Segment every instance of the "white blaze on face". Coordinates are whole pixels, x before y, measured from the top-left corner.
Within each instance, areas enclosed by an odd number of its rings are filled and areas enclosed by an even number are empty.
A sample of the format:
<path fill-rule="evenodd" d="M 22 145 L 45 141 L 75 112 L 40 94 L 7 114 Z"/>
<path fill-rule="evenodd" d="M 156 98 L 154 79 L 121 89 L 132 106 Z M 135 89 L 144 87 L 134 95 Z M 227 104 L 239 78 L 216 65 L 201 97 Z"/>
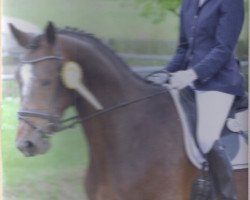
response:
<path fill-rule="evenodd" d="M 20 72 L 22 83 L 23 83 L 22 86 L 22 94 L 23 96 L 27 96 L 29 93 L 31 88 L 32 80 L 32 79 L 34 76 L 32 72 L 33 65 L 29 64 L 23 64 L 25 65 L 21 66 L 21 74 Z"/>

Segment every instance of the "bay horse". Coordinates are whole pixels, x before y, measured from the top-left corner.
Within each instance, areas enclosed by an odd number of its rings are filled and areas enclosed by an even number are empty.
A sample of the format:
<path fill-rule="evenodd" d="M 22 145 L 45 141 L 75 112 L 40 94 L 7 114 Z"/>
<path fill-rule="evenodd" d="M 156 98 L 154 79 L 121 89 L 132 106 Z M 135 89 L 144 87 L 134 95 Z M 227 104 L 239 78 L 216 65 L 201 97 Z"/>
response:
<path fill-rule="evenodd" d="M 10 24 L 10 28 L 15 38 L 19 44 L 28 50 L 22 60 L 22 64 L 17 71 L 17 78 L 21 93 L 21 108 L 19 112 L 19 122 L 16 140 L 16 146 L 26 156 L 33 156 L 47 152 L 50 146 L 48 135 L 59 129 L 61 118 L 65 109 L 71 106 L 75 107 L 79 115 L 77 119 L 84 129 L 89 146 L 90 161 L 85 181 L 87 195 L 90 200 L 187 200 L 190 196 L 192 182 L 200 172 L 192 165 L 185 154 L 181 123 L 169 92 L 162 92 L 164 88 L 144 80 L 131 71 L 127 64 L 120 59 L 110 48 L 92 35 L 73 29 L 58 29 L 50 22 L 46 27 L 44 33 L 37 36 L 17 29 L 14 25 Z M 247 200 L 247 170 L 239 170 L 235 172 L 237 188 L 240 200 Z"/>

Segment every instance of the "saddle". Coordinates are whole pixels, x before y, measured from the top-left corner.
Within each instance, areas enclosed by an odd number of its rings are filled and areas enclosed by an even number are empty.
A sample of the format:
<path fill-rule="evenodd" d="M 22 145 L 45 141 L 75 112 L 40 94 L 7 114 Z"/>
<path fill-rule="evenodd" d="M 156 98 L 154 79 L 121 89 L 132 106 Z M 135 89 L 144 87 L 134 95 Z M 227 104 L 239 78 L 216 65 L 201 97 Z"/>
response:
<path fill-rule="evenodd" d="M 243 169 L 248 167 L 248 128 L 248 100 L 247 94 L 243 97 L 237 97 L 234 102 L 223 129 L 220 140 L 230 158 L 232 165 L 233 169 Z M 199 148 L 196 135 L 196 106 L 194 94 L 193 90 L 189 87 L 188 87 L 180 91 L 174 90 L 169 90 L 172 96 L 182 122 L 183 129 L 184 134 L 185 148 L 189 159 L 197 168 L 202 169 L 202 164 L 205 160 Z"/>
<path fill-rule="evenodd" d="M 158 70 L 160 71 L 155 71 L 149 74 L 145 77 L 149 82 L 167 87 L 173 99 L 179 115 L 182 124 L 185 147 L 187 155 L 192 164 L 201 170 L 205 161 L 204 157 L 199 147 L 196 137 L 196 104 L 194 95 L 194 91 L 189 87 L 187 87 L 180 91 L 171 89 L 168 85 L 169 75 L 165 70 Z M 248 97 L 246 93 L 244 97 L 236 97 L 227 119 L 221 135 L 220 141 L 224 147 L 231 161 L 233 169 L 243 169 L 248 168 Z"/>

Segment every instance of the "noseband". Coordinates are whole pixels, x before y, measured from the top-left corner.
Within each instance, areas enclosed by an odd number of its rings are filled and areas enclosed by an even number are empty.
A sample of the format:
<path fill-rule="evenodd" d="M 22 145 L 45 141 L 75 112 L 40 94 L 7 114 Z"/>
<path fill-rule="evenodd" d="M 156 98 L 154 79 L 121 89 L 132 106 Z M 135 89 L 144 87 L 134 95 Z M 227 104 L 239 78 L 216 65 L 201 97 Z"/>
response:
<path fill-rule="evenodd" d="M 35 110 L 27 110 L 23 109 L 18 112 L 18 118 L 23 121 L 31 127 L 36 131 L 42 134 L 44 138 L 45 137 L 50 133 L 46 131 L 46 128 L 53 127 L 53 132 L 60 132 L 60 131 L 74 127 L 76 124 L 85 122 L 86 121 L 102 115 L 115 110 L 128 106 L 128 105 L 136 103 L 150 99 L 159 95 L 161 95 L 169 91 L 168 87 L 163 89 L 151 95 L 136 99 L 120 103 L 114 106 L 97 111 L 83 118 L 81 118 L 77 115 L 63 120 L 60 120 L 60 116 L 50 114 L 50 113 L 43 112 Z M 61 61 L 65 58 L 58 56 L 46 56 L 41 58 L 30 60 L 22 60 L 21 63 L 35 63 L 47 60 L 57 60 Z M 28 120 L 29 117 L 39 118 L 44 119 L 48 121 L 47 125 L 44 127 L 38 127 Z"/>

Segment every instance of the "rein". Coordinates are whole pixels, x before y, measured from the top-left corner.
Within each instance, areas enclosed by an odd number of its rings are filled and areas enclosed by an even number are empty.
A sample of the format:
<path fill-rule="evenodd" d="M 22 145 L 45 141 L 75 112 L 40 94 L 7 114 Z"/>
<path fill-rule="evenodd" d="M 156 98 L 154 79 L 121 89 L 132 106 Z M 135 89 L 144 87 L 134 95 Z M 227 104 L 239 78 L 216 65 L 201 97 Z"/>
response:
<path fill-rule="evenodd" d="M 169 91 L 168 89 L 163 89 L 161 91 L 151 95 L 133 100 L 128 101 L 120 103 L 114 106 L 107 108 L 103 109 L 103 110 L 95 112 L 83 118 L 81 118 L 77 115 L 78 116 L 71 117 L 67 119 L 60 121 L 59 124 L 68 123 L 70 124 L 61 127 L 55 131 L 53 132 L 58 132 L 69 128 L 73 128 L 76 124 L 87 121 L 100 116 L 108 113 L 115 110 L 128 106 L 132 104 L 138 103 L 152 98 L 165 93 Z M 73 122 L 70 122 L 71 121 Z"/>
<path fill-rule="evenodd" d="M 152 98 L 165 93 L 169 91 L 169 88 L 165 88 L 160 91 L 151 95 L 124 102 L 122 102 L 114 106 L 103 109 L 99 111 L 93 113 L 83 118 L 82 118 L 77 115 L 63 120 L 59 120 L 59 116 L 48 113 L 35 110 L 31 110 L 21 109 L 18 113 L 18 118 L 26 123 L 32 128 L 42 134 L 46 137 L 48 134 L 48 132 L 42 129 L 45 128 L 53 127 L 53 132 L 58 132 L 62 131 L 66 129 L 72 128 L 77 124 L 87 121 L 105 114 L 118 109 L 128 106 L 132 104 L 138 103 Z M 21 60 L 21 63 L 36 63 L 42 61 L 54 59 L 57 60 L 62 60 L 65 58 L 58 56 L 46 56 L 41 58 L 30 60 Z M 26 118 L 30 117 L 41 118 L 49 121 L 46 127 L 41 127 L 43 128 L 38 127 L 31 122 Z"/>

